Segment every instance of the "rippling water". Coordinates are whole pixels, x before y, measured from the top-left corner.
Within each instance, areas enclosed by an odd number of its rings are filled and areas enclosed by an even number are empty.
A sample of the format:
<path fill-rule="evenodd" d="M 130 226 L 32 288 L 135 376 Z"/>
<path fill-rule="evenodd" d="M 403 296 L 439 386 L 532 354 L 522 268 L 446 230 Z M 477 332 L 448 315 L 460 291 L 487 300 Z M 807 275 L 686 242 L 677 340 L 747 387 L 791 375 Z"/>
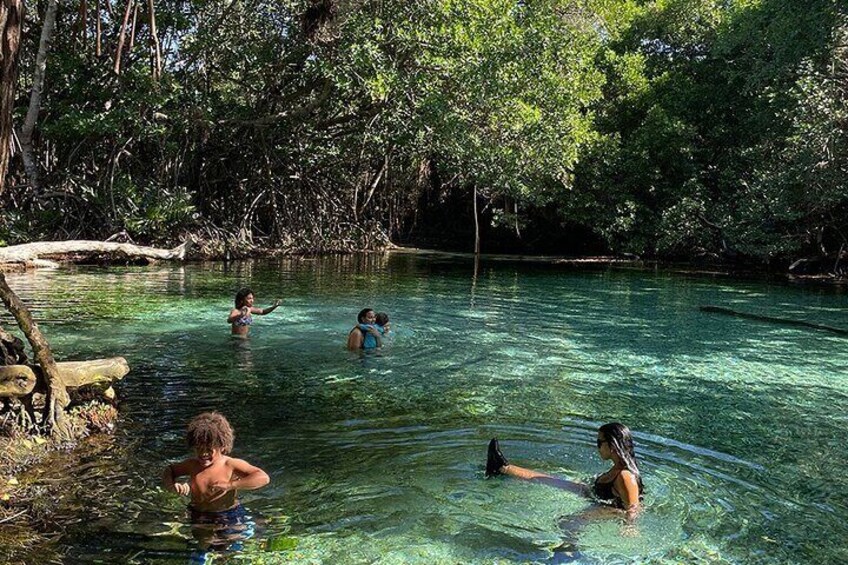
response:
<path fill-rule="evenodd" d="M 676 562 L 848 562 L 848 495 L 846 425 L 848 418 L 848 341 L 833 334 L 699 313 L 701 303 L 846 327 L 846 295 L 837 290 L 621 270 L 577 271 L 551 266 L 484 262 L 476 275 L 471 260 L 394 255 L 225 265 L 45 271 L 8 276 L 9 282 L 31 305 L 60 360 L 125 355 L 133 370 L 120 387 L 122 421 L 110 449 L 77 477 L 85 487 L 64 502 L 68 533 L 58 544 L 69 561 L 184 563 L 192 549 L 180 501 L 157 490 L 161 468 L 184 455 L 183 426 L 197 412 L 213 409 L 226 413 L 237 433 L 235 454 L 267 470 L 272 485 L 243 497 L 258 526 L 242 553 L 219 555 L 217 561 L 328 563 L 487 563 L 562 562 L 570 557 L 554 549 L 567 542 L 577 563 Z M 617 520 L 596 520 L 567 537 L 560 523 L 591 508 L 587 500 L 541 485 L 506 479 L 483 480 L 486 442 L 495 435 L 515 463 L 583 481 L 605 469 L 594 448 L 596 426 L 616 419 L 635 429 L 648 503 L 635 536 L 622 536 Z M 363 305 L 390 312 L 397 333 L 384 355 L 361 358 L 343 350 L 346 333 Z M 244 283 L 254 288 L 260 307 L 281 296 L 284 306 L 269 316 L 256 318 L 249 340 L 232 339 L 225 321 L 235 290 Z"/>

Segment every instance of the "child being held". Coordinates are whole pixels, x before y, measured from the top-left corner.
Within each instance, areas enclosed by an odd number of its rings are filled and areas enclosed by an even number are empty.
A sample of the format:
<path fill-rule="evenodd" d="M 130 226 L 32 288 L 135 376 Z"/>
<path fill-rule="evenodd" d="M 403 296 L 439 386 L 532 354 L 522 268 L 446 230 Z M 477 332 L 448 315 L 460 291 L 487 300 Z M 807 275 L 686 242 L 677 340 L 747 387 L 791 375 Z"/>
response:
<path fill-rule="evenodd" d="M 386 335 L 391 331 L 390 327 L 390 323 L 388 314 L 384 312 L 381 312 L 376 314 L 375 320 L 377 329 L 379 330 L 381 334 Z"/>
<path fill-rule="evenodd" d="M 189 508 L 193 525 L 205 524 L 228 528 L 244 524 L 245 514 L 237 496 L 237 490 L 253 490 L 266 486 L 270 481 L 269 476 L 261 469 L 242 460 L 227 456 L 233 448 L 234 431 L 224 416 L 216 412 L 207 412 L 197 416 L 189 423 L 186 436 L 189 447 L 193 449 L 195 456 L 179 463 L 170 465 L 164 470 L 162 478 L 164 489 L 192 498 Z M 188 482 L 175 482 L 176 478 L 188 476 Z"/>
<path fill-rule="evenodd" d="M 369 332 L 369 328 L 373 328 L 377 330 L 382 337 L 389 333 L 390 329 L 389 315 L 384 312 L 376 313 L 374 324 L 360 323 L 359 327 L 363 334 L 363 349 L 370 349 L 377 348 L 382 346 L 382 341 L 378 341 L 377 337 L 373 333 Z"/>

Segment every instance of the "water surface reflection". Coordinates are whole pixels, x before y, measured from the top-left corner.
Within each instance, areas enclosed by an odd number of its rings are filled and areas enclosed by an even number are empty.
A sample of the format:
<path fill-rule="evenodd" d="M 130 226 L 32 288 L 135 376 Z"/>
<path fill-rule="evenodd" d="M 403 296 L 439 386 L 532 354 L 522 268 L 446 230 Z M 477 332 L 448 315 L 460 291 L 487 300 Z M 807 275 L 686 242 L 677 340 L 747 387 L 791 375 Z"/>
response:
<path fill-rule="evenodd" d="M 78 475 L 88 486 L 65 501 L 70 533 L 60 542 L 72 560 L 121 559 L 138 562 L 185 562 L 190 551 L 181 502 L 156 490 L 163 462 L 183 456 L 182 431 L 189 418 L 202 410 L 223 410 L 236 429 L 236 454 L 264 468 L 273 477 L 270 487 L 243 497 L 257 520 L 257 535 L 245 542 L 244 553 L 275 561 L 346 563 L 547 562 L 562 542 L 561 517 L 584 510 L 588 502 L 571 494 L 520 481 L 482 480 L 487 439 L 497 434 L 510 454 L 532 468 L 583 480 L 604 469 L 594 447 L 594 431 L 601 422 L 620 420 L 636 431 L 649 504 L 636 537 L 621 537 L 616 522 L 595 522 L 578 533 L 579 561 L 597 563 L 644 561 L 842 562 L 848 559 L 848 480 L 832 469 L 848 455 L 842 436 L 848 405 L 848 350 L 843 339 L 801 329 L 759 324 L 697 312 L 701 303 L 766 314 L 785 313 L 831 325 L 844 325 L 844 296 L 827 290 L 748 281 L 735 283 L 657 273 L 610 270 L 577 271 L 551 266 L 483 262 L 477 267 L 463 259 L 373 255 L 174 267 L 42 271 L 7 277 L 31 305 L 61 359 L 125 355 L 134 369 L 122 385 L 122 427 L 96 475 Z M 397 334 L 385 355 L 361 359 L 344 351 L 345 335 L 363 305 L 389 311 Z M 258 319 L 248 340 L 231 340 L 225 320 L 235 289 L 249 284 L 262 304 L 280 295 L 285 303 L 274 315 Z"/>

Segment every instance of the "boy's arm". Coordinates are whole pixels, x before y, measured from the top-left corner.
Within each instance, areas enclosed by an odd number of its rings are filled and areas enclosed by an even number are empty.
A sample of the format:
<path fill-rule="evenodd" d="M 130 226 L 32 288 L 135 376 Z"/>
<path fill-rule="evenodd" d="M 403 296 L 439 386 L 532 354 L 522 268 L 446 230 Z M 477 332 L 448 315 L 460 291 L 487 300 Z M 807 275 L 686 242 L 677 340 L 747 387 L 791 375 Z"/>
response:
<path fill-rule="evenodd" d="M 227 463 L 233 472 L 233 477 L 228 481 L 217 481 L 210 486 L 214 496 L 219 496 L 229 491 L 242 490 L 254 490 L 266 486 L 270 481 L 269 476 L 261 469 L 250 464 L 243 460 L 239 459 L 230 458 Z"/>
<path fill-rule="evenodd" d="M 254 490 L 265 486 L 270 483 L 270 478 L 265 471 L 242 460 L 233 458 L 229 462 L 234 471 L 234 475 L 238 477 L 230 480 L 230 490 Z"/>
<path fill-rule="evenodd" d="M 183 496 L 188 496 L 190 493 L 190 486 L 186 483 L 175 483 L 175 479 L 180 477 L 189 475 L 191 470 L 191 463 L 188 459 L 179 463 L 168 465 L 163 472 L 162 478 L 163 488 L 168 491 L 174 492 Z"/>

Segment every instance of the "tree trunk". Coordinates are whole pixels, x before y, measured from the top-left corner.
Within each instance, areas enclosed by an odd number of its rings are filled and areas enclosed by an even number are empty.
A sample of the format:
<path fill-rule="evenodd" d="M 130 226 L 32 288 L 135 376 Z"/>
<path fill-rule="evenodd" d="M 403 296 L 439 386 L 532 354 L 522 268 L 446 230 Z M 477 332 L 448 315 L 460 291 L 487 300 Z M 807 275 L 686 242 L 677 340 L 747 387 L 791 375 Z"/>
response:
<path fill-rule="evenodd" d="M 53 242 L 39 242 L 6 247 L 0 247 L 0 264 L 11 264 L 15 263 L 32 264 L 36 266 L 58 267 L 57 263 L 40 259 L 43 256 L 92 255 L 104 254 L 123 257 L 171 260 L 183 260 L 190 245 L 188 240 L 176 248 L 169 250 L 123 243 L 79 240 Z"/>
<path fill-rule="evenodd" d="M 139 7 L 138 3 L 134 3 L 133 14 L 129 43 L 128 48 L 128 52 L 131 52 L 133 49 L 135 41 L 137 26 L 137 19 L 138 15 Z"/>
<path fill-rule="evenodd" d="M 83 47 L 83 51 L 85 51 L 87 36 L 88 14 L 88 7 L 87 0 L 81 0 L 80 3 L 79 13 L 80 15 L 80 42 Z"/>
<path fill-rule="evenodd" d="M 153 0 L 148 0 L 149 20 L 151 39 L 151 51 L 152 73 L 154 80 L 159 80 L 161 73 L 161 50 L 156 26 L 155 11 Z"/>
<path fill-rule="evenodd" d="M 22 0 L 0 0 L 0 44 L 0 105 L 0 195 L 4 192 L 6 175 L 12 150 L 12 139 L 13 125 L 12 116 L 17 78 L 18 64 L 22 25 L 24 17 L 24 6 Z"/>
<path fill-rule="evenodd" d="M 119 38 L 115 57 L 114 70 L 115 74 L 120 74 L 122 55 L 126 37 L 127 27 L 129 23 L 129 18 L 132 7 L 133 0 L 127 0 L 123 18 L 119 35 Z"/>
<path fill-rule="evenodd" d="M 360 214 L 364 213 L 374 194 L 384 174 L 387 170 L 389 163 L 389 154 L 390 148 L 386 153 L 377 173 L 371 185 L 367 195 L 362 204 L 359 210 L 359 214 L 355 214 L 355 219 Z"/>
<path fill-rule="evenodd" d="M 40 108 L 46 65 L 47 54 L 55 25 L 56 15 L 58 4 L 57 0 L 49 0 L 45 14 L 44 24 L 42 28 L 36 60 L 33 82 L 29 106 L 20 136 L 20 140 L 24 165 L 29 183 L 35 191 L 39 191 L 38 166 L 35 156 L 32 140 Z"/>
<path fill-rule="evenodd" d="M 68 440 L 69 436 L 64 415 L 64 409 L 71 400 L 62 382 L 59 372 L 48 343 L 41 333 L 30 312 L 8 285 L 4 275 L 0 272 L 0 297 L 8 310 L 12 313 L 21 329 L 27 338 L 33 350 L 35 361 L 40 365 L 47 389 L 47 395 L 42 426 L 60 440 Z"/>
<path fill-rule="evenodd" d="M 101 57 L 102 49 L 102 25 L 101 8 L 101 4 L 100 0 L 96 0 L 96 30 L 95 53 L 97 58 Z"/>

